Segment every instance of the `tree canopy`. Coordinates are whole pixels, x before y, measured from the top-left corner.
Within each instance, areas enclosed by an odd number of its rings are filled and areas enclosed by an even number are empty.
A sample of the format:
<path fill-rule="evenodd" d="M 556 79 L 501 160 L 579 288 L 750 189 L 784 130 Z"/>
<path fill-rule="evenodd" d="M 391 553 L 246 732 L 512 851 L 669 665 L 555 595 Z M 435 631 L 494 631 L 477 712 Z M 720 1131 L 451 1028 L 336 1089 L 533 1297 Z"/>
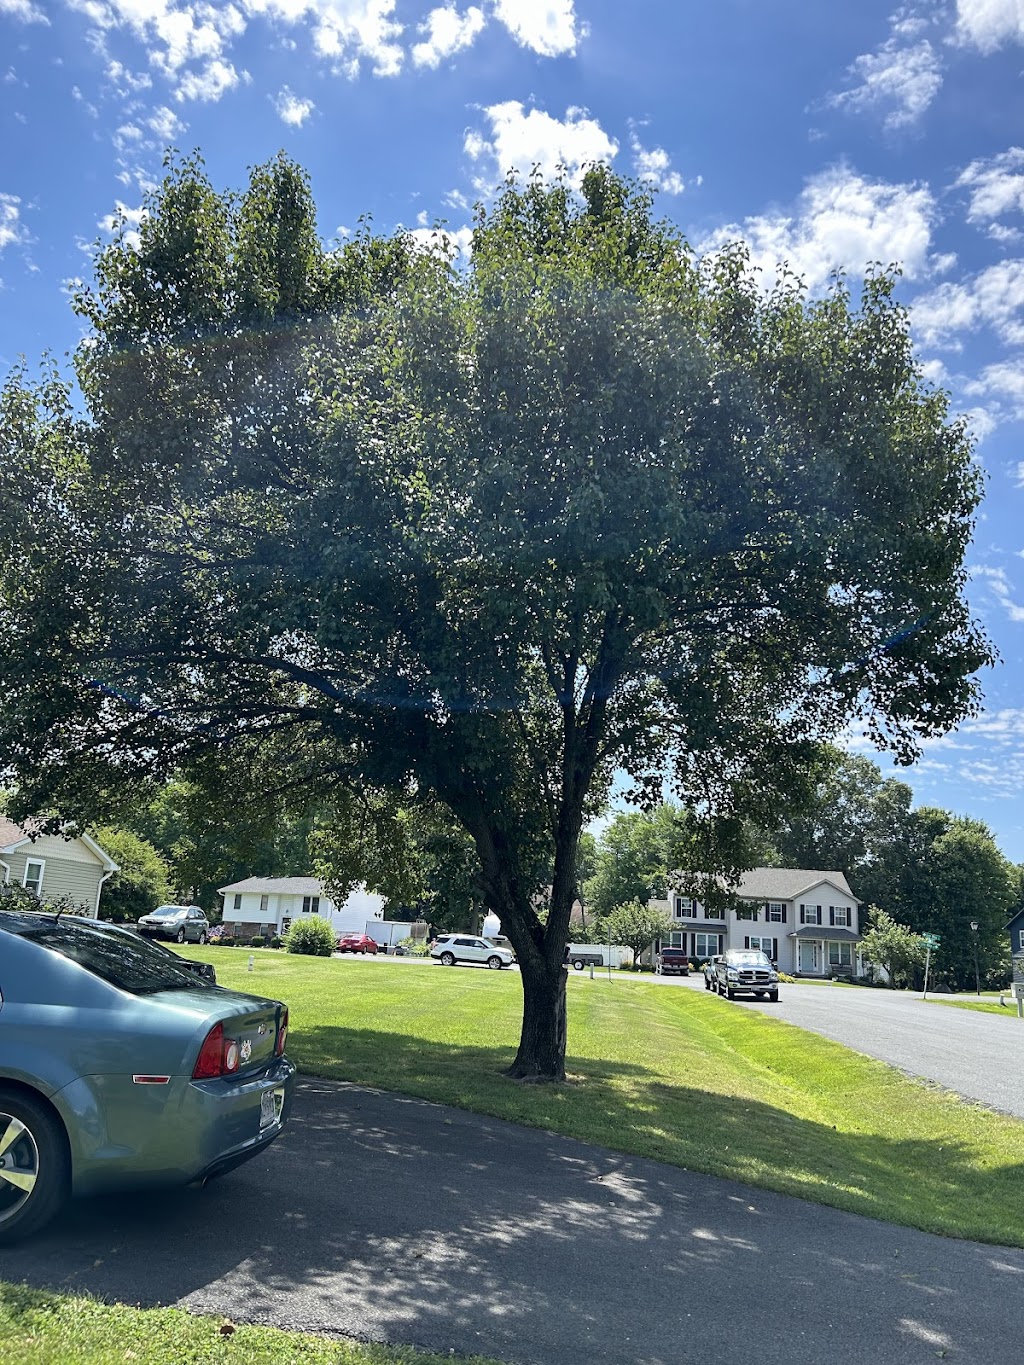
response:
<path fill-rule="evenodd" d="M 654 218 L 648 191 L 593 166 L 576 194 L 566 183 L 509 182 L 492 206 L 478 209 L 469 266 L 366 231 L 336 252 L 321 246 L 306 175 L 282 157 L 254 171 L 244 195 L 217 193 L 197 157 L 173 164 L 147 203 L 137 245 L 122 237 L 98 253 L 94 279 L 75 299 L 89 332 L 75 360 L 82 406 L 56 374 L 35 385 L 16 372 L 0 396 L 0 628 L 0 743 L 23 806 L 94 818 L 152 774 L 250 772 L 312 799 L 367 790 L 442 805 L 474 843 L 485 905 L 498 914 L 520 960 L 526 1011 L 513 1076 L 562 1077 L 565 1039 L 564 955 L 581 832 L 619 769 L 641 801 L 654 804 L 667 777 L 695 819 L 728 832 L 740 812 L 763 816 L 804 782 L 822 743 L 853 717 L 904 760 L 976 705 L 975 672 L 991 655 L 963 599 L 963 560 L 981 487 L 965 426 L 921 377 L 888 269 L 815 300 L 787 273 L 766 293 L 740 245 L 698 261 L 673 227 Z M 729 840 L 706 845 L 728 863 Z"/>

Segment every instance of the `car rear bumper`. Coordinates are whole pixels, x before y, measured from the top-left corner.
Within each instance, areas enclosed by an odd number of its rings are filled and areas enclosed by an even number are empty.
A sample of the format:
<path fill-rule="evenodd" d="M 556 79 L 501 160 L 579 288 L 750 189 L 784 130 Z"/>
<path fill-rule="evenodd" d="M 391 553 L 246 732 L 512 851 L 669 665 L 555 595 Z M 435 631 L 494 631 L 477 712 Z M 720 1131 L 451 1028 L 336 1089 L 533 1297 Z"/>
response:
<path fill-rule="evenodd" d="M 295 1067 L 285 1058 L 275 1058 L 269 1066 L 252 1076 L 201 1081 L 175 1077 L 167 1085 L 135 1084 L 130 1076 L 81 1077 L 52 1098 L 65 1120 L 71 1143 L 73 1192 L 82 1195 L 137 1188 L 187 1184 L 226 1171 L 258 1154 L 282 1132 L 290 1114 L 295 1082 Z M 263 1094 L 280 1091 L 280 1107 L 273 1121 L 261 1127 Z"/>

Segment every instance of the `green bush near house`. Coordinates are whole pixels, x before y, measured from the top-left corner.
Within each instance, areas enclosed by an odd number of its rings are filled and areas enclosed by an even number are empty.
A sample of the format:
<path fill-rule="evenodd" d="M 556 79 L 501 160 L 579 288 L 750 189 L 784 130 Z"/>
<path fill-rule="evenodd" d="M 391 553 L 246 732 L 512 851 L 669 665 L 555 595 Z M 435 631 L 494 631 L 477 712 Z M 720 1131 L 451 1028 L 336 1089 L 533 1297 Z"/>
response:
<path fill-rule="evenodd" d="M 330 957 L 335 950 L 336 937 L 332 926 L 327 920 L 314 916 L 294 922 L 284 940 L 284 945 L 288 953 L 319 957 Z"/>

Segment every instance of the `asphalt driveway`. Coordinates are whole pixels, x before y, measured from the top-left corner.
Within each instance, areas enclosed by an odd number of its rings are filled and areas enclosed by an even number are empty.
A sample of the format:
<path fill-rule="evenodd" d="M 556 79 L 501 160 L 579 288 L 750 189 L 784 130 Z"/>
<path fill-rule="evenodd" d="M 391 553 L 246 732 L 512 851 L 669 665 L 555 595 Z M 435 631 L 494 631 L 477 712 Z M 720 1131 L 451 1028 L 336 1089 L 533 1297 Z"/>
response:
<path fill-rule="evenodd" d="M 1024 1119 L 1024 1023 L 1008 1008 L 1004 1017 L 933 1003 L 908 992 L 833 987 L 829 985 L 782 985 L 778 1003 L 738 998 L 733 1004 L 755 1009 L 820 1034 L 997 1109 Z M 703 977 L 699 974 L 686 978 L 651 978 L 660 981 L 678 981 L 694 989 L 703 989 Z"/>
<path fill-rule="evenodd" d="M 429 1103 L 331 1082 L 303 1081 L 290 1129 L 268 1153 L 202 1190 L 77 1204 L 41 1237 L 0 1254 L 0 1277 L 143 1305 L 174 1304 L 231 1318 L 419 1345 L 456 1354 L 480 1352 L 525 1365 L 672 1365 L 693 1361 L 787 1365 L 870 1365 L 897 1357 L 903 1365 L 930 1365 L 938 1357 L 984 1365 L 1017 1358 L 1024 1301 L 1024 1252 L 934 1237 Z"/>

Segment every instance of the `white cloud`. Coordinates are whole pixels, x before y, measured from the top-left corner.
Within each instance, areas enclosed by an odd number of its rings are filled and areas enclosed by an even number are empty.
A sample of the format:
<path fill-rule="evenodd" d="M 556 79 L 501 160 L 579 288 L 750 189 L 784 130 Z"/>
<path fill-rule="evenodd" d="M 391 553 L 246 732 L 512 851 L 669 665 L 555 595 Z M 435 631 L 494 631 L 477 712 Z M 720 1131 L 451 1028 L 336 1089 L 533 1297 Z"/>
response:
<path fill-rule="evenodd" d="M 1003 261 L 959 282 L 947 282 L 914 300 L 910 311 L 914 327 L 925 344 L 960 348 L 959 334 L 990 328 L 1006 344 L 1024 345 L 1024 259 L 1016 258 Z"/>
<path fill-rule="evenodd" d="M 437 67 L 443 59 L 471 45 L 486 24 L 483 12 L 475 6 L 470 6 L 462 16 L 452 4 L 431 10 L 423 24 L 419 25 L 419 31 L 427 35 L 426 39 L 412 48 L 413 61 L 418 66 Z"/>
<path fill-rule="evenodd" d="M 828 102 L 832 107 L 849 109 L 858 112 L 886 109 L 885 126 L 893 130 L 909 127 L 919 120 L 942 86 L 942 67 L 937 53 L 928 39 L 920 36 L 922 21 L 898 14 L 893 18 L 891 35 L 877 51 L 857 57 L 848 70 L 849 77 L 860 82 L 853 88 L 831 96 Z"/>
<path fill-rule="evenodd" d="M 662 148 L 645 149 L 634 132 L 631 136 L 631 146 L 634 156 L 634 168 L 639 179 L 667 193 L 674 195 L 682 193 L 685 187 L 682 177 L 678 171 L 672 169 L 668 153 Z"/>
<path fill-rule="evenodd" d="M 0 14 L 8 14 L 24 23 L 41 23 L 48 26 L 50 21 L 42 10 L 28 0 L 0 0 Z"/>
<path fill-rule="evenodd" d="M 808 181 L 792 211 L 777 210 L 719 229 L 698 246 L 701 252 L 713 251 L 728 242 L 743 238 L 750 246 L 752 263 L 762 270 L 766 283 L 773 281 L 778 264 L 787 261 L 812 291 L 822 288 L 837 269 L 860 274 L 870 262 L 899 263 L 908 279 L 928 275 L 935 264 L 930 256 L 931 231 L 936 215 L 935 201 L 927 186 L 868 180 L 844 165 L 825 170 Z"/>
<path fill-rule="evenodd" d="M 305 22 L 311 27 L 314 50 L 351 78 L 358 74 L 363 60 L 368 60 L 375 75 L 394 76 L 400 71 L 404 56 L 402 48 L 394 41 L 402 34 L 403 26 L 392 19 L 397 0 L 239 0 L 247 15 L 263 15 L 281 27 Z"/>
<path fill-rule="evenodd" d="M 108 64 L 105 75 L 117 94 L 122 97 L 137 93 L 152 86 L 152 78 L 147 72 L 133 73 L 118 61 L 112 59 Z"/>
<path fill-rule="evenodd" d="M 195 100 L 206 102 L 215 101 L 239 84 L 239 74 L 231 63 L 218 58 L 211 61 L 198 71 L 185 73 L 181 78 L 175 94 L 178 101 Z"/>
<path fill-rule="evenodd" d="M 300 127 L 313 111 L 315 106 L 311 100 L 297 98 L 286 85 L 275 98 L 273 102 L 276 111 L 283 122 L 294 127 Z"/>
<path fill-rule="evenodd" d="M 1024 7 L 1019 0 L 957 0 L 958 32 L 961 41 L 987 54 L 1010 42 L 1024 43 Z"/>
<path fill-rule="evenodd" d="M 422 213 L 418 217 L 419 226 L 408 231 L 408 235 L 422 250 L 438 252 L 451 260 L 459 258 L 467 259 L 471 253 L 473 231 L 472 227 L 467 225 L 457 229 L 450 229 L 446 227 L 430 227 L 424 225 L 426 214 Z"/>
<path fill-rule="evenodd" d="M 546 180 L 555 177 L 564 165 L 573 184 L 579 184 L 584 166 L 595 161 L 610 162 L 618 152 L 618 145 L 583 108 L 569 108 L 563 121 L 537 109 L 526 111 L 519 101 L 506 101 L 483 110 L 491 126 L 490 141 L 473 129 L 465 135 L 464 149 L 474 161 L 491 160 L 497 179 L 514 170 L 524 177 L 529 176 L 535 165 Z"/>
<path fill-rule="evenodd" d="M 186 126 L 173 110 L 165 106 L 160 106 L 154 110 L 147 120 L 147 125 L 162 144 L 168 144 L 186 130 Z"/>
<path fill-rule="evenodd" d="M 578 36 L 573 0 L 495 0 L 495 15 L 508 29 L 520 44 L 544 56 L 571 55 L 575 53 Z"/>
<path fill-rule="evenodd" d="M 982 566 L 976 566 L 971 569 L 971 576 L 988 583 L 992 593 L 1013 623 L 1024 623 L 1024 607 L 1014 599 L 1013 591 L 1005 569 Z"/>
<path fill-rule="evenodd" d="M 26 230 L 20 219 L 20 211 L 21 201 L 19 197 L 0 192 L 0 250 L 12 245 L 24 242 L 27 238 Z"/>
<path fill-rule="evenodd" d="M 971 163 L 956 180 L 956 186 L 970 189 L 969 222 L 984 223 L 1011 213 L 1024 211 L 1024 148 L 1013 146 L 989 159 L 979 159 Z M 1011 236 L 1017 235 L 1013 229 L 1008 229 Z"/>

